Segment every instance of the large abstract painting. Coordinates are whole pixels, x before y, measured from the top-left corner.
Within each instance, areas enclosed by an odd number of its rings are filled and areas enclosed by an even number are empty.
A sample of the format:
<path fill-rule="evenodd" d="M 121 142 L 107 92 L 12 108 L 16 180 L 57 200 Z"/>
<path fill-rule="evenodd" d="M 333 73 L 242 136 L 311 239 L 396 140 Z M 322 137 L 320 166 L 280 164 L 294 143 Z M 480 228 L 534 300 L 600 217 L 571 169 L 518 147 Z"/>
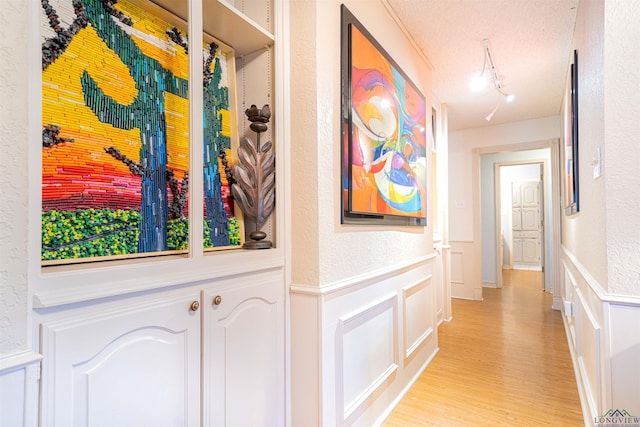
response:
<path fill-rule="evenodd" d="M 188 251 L 189 227 L 189 81 L 187 32 L 185 23 L 152 3 L 144 1 L 63 0 L 59 1 L 42 0 L 42 261 L 52 263 L 181 252 Z M 240 225 L 229 196 L 231 151 L 232 98 L 229 72 L 233 72 L 233 52 L 231 48 L 222 49 L 212 37 L 204 35 L 201 52 L 202 58 L 204 137 L 204 195 L 197 200 L 204 210 L 204 247 L 232 247 L 240 245 Z"/>
<path fill-rule="evenodd" d="M 424 97 L 389 55 L 343 5 L 342 9 L 343 127 L 343 222 L 352 222 L 348 219 L 363 219 L 369 222 L 392 223 L 414 225 L 425 225 L 427 213 L 426 101 Z"/>

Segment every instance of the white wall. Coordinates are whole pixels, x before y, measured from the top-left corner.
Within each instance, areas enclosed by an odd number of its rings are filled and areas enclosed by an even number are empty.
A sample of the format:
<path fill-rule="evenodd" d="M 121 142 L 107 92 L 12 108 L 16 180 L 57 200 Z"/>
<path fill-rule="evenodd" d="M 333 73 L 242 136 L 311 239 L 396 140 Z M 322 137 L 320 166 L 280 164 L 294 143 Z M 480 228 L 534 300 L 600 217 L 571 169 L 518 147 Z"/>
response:
<path fill-rule="evenodd" d="M 640 5 L 637 1 L 605 1 L 605 21 L 606 36 L 604 42 L 604 110 L 605 124 L 604 133 L 605 189 L 607 200 L 605 205 L 607 221 L 608 288 L 610 293 L 640 296 L 640 203 L 640 146 L 640 28 L 637 24 L 640 19 Z"/>
<path fill-rule="evenodd" d="M 324 286 L 359 274 L 432 252 L 432 233 L 430 215 L 427 227 L 378 227 L 340 224 L 341 101 L 340 68 L 340 1 L 292 2 L 292 38 L 292 111 L 297 112 L 292 129 L 293 164 L 292 168 L 293 252 L 293 282 L 299 284 Z M 387 51 L 392 52 L 394 59 L 427 98 L 427 111 L 431 112 L 431 72 L 381 3 L 361 0 L 344 3 Z"/>
<path fill-rule="evenodd" d="M 560 116 L 549 117 L 480 128 L 468 129 L 449 133 L 449 236 L 452 249 L 451 265 L 452 283 L 452 296 L 460 298 L 478 300 L 482 299 L 482 258 L 480 210 L 480 185 L 481 181 L 480 152 L 489 153 L 537 149 L 547 146 L 560 136 Z"/>
<path fill-rule="evenodd" d="M 636 366 L 640 356 L 640 217 L 637 213 L 640 207 L 640 110 L 640 34 L 637 23 L 640 19 L 640 3 L 631 1 L 611 0 L 581 0 L 572 44 L 578 53 L 580 213 L 562 219 L 562 265 L 564 313 L 586 421 L 611 409 L 624 409 L 634 415 L 640 414 L 640 380 Z M 603 148 L 602 177 L 594 178 L 592 163 L 597 148 Z"/>
<path fill-rule="evenodd" d="M 580 213 L 567 217 L 563 216 L 563 245 L 585 264 L 590 266 L 590 274 L 607 290 L 606 239 L 606 227 L 605 182 L 607 171 L 605 170 L 605 179 L 593 179 L 590 163 L 596 148 L 604 143 L 605 120 L 603 120 L 605 103 L 604 94 L 604 2 L 589 0 L 581 3 L 577 19 L 573 44 L 578 53 L 579 133 L 579 195 Z M 606 169 L 609 165 L 607 150 L 603 150 L 605 159 L 604 164 Z"/>
<path fill-rule="evenodd" d="M 425 366 L 437 349 L 435 297 L 435 282 L 432 215 L 428 212 L 427 227 L 352 225 L 341 225 L 341 82 L 340 75 L 341 29 L 340 0 L 298 1 L 291 3 L 291 74 L 293 123 L 292 128 L 292 274 L 291 297 L 292 373 L 292 425 L 374 425 L 382 421 L 394 402 Z M 432 106 L 430 68 L 381 1 L 351 0 L 343 3 L 392 57 L 427 98 L 427 112 Z M 447 274 L 436 274 L 440 281 Z M 430 149 L 426 163 L 431 164 Z"/>
<path fill-rule="evenodd" d="M 27 113 L 28 103 L 28 83 L 25 71 L 29 65 L 26 53 L 29 49 L 29 33 L 24 30 L 28 27 L 29 3 L 22 0 L 8 0 L 3 2 L 0 14 L 0 112 L 0 425 L 15 426 L 38 426 L 37 412 L 38 408 L 38 375 L 40 367 L 40 356 L 32 351 L 29 316 L 28 261 L 27 241 L 28 201 L 28 148 L 30 143 L 27 133 L 30 118 Z"/>
<path fill-rule="evenodd" d="M 27 28 L 28 3 L 21 0 L 9 0 L 2 3 L 2 10 L 0 14 L 0 53 L 2 57 L 0 64 L 0 239 L 0 360 L 3 355 L 22 351 L 29 347 L 27 312 L 28 308 L 27 273 L 27 224 L 28 184 L 27 151 L 29 143 L 27 136 L 28 123 L 27 108 L 27 80 L 25 71 L 28 67 L 26 52 L 28 51 L 27 34 L 23 29 Z"/>

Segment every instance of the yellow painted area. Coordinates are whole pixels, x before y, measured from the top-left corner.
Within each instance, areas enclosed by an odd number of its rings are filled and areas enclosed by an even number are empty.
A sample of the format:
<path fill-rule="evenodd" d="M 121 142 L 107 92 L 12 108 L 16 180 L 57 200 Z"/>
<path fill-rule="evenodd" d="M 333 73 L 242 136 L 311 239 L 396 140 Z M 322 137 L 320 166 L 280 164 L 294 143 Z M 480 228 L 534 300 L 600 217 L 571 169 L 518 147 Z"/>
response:
<path fill-rule="evenodd" d="M 122 130 L 100 121 L 91 108 L 85 105 L 84 94 L 81 81 L 82 74 L 86 70 L 106 95 L 124 105 L 130 104 L 138 94 L 134 82 L 127 68 L 116 54 L 107 47 L 91 26 L 87 26 L 76 34 L 64 53 L 43 71 L 42 79 L 43 83 L 42 90 L 42 120 L 44 125 L 55 124 L 61 127 L 63 131 L 69 134 L 92 134 L 97 137 L 89 139 L 86 143 L 95 146 L 94 150 L 102 151 L 105 144 L 114 145 L 127 157 L 138 160 L 140 139 L 138 129 Z M 126 167 L 113 158 L 114 162 Z"/>
<path fill-rule="evenodd" d="M 125 0 L 121 0 L 113 6 L 122 12 L 133 19 L 133 28 L 153 37 L 166 46 L 165 48 L 161 48 L 146 41 L 139 37 L 133 36 L 132 38 L 136 44 L 146 55 L 159 61 L 165 69 L 169 70 L 176 76 L 188 80 L 188 56 L 182 47 L 173 43 L 166 33 L 167 30 L 176 26 L 160 18 L 153 15 L 141 8 Z M 187 34 L 186 29 L 183 28 L 177 27 L 183 35 Z"/>
<path fill-rule="evenodd" d="M 231 137 L 231 131 L 230 112 L 227 110 L 220 109 L 218 112 L 222 119 L 221 124 L 221 134 L 226 137 Z"/>
<path fill-rule="evenodd" d="M 168 167 L 171 168 L 186 171 L 189 167 L 189 100 L 173 95 L 169 93 L 165 93 L 165 114 L 167 129 L 167 139 Z"/>

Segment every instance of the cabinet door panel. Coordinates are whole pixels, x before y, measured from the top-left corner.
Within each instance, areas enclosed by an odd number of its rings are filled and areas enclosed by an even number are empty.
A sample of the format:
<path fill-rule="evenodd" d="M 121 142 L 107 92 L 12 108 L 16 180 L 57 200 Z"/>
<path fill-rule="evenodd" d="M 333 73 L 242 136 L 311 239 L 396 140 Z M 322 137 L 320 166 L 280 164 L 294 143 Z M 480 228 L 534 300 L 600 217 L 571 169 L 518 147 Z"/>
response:
<path fill-rule="evenodd" d="M 513 261 L 516 262 L 522 262 L 522 245 L 523 239 L 513 239 Z"/>
<path fill-rule="evenodd" d="M 47 362 L 43 367 L 43 425 L 104 426 L 177 426 L 199 426 L 200 360 L 200 313 L 189 311 L 191 301 L 200 299 L 196 296 L 171 297 L 146 306 L 133 306 L 128 309 L 120 309 L 60 322 L 45 323 L 42 327 L 43 353 Z"/>
<path fill-rule="evenodd" d="M 522 209 L 520 208 L 513 208 L 512 211 L 512 228 L 515 232 L 522 229 Z"/>
<path fill-rule="evenodd" d="M 522 261 L 526 263 L 531 263 L 535 264 L 540 262 L 541 252 L 540 243 L 540 239 L 522 239 Z"/>
<path fill-rule="evenodd" d="M 521 207 L 522 205 L 521 192 L 521 187 L 520 183 L 516 182 L 512 182 L 512 207 Z"/>
<path fill-rule="evenodd" d="M 278 426 L 284 424 L 284 400 L 284 348 L 282 299 L 276 282 L 246 287 L 205 292 L 205 325 L 206 331 L 205 354 L 208 365 L 205 369 L 204 420 L 205 425 L 220 426 Z M 221 298 L 219 305 L 210 304 L 217 295 Z"/>
<path fill-rule="evenodd" d="M 540 204 L 539 198 L 540 192 L 540 182 L 530 182 L 528 183 L 522 183 L 521 188 L 521 193 L 522 207 L 538 207 Z"/>
<path fill-rule="evenodd" d="M 523 208 L 521 218 L 522 216 L 521 230 L 538 230 L 540 226 L 540 213 L 539 208 Z"/>

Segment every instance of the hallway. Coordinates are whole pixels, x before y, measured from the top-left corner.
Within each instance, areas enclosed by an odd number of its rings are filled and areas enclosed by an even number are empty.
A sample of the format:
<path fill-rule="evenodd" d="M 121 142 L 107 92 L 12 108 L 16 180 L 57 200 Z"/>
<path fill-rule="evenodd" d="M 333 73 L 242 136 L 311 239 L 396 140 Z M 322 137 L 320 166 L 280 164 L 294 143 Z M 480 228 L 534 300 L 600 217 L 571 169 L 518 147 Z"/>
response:
<path fill-rule="evenodd" d="M 504 270 L 503 289 L 484 289 L 484 302 L 453 299 L 453 322 L 441 324 L 439 331 L 440 351 L 383 425 L 389 427 L 432 426 L 584 426 L 577 387 L 560 311 L 551 310 L 552 295 L 541 291 L 540 272 Z"/>

